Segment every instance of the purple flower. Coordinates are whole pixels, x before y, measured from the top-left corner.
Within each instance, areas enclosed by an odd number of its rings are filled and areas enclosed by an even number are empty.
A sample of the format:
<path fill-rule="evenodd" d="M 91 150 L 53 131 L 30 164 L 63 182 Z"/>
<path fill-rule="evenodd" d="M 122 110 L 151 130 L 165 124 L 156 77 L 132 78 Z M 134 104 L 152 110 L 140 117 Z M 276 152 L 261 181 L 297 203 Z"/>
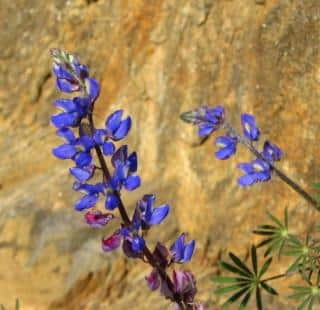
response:
<path fill-rule="evenodd" d="M 230 136 L 220 136 L 215 139 L 215 143 L 219 148 L 220 149 L 215 152 L 215 156 L 219 159 L 223 160 L 228 158 L 233 155 L 236 151 L 237 139 Z"/>
<path fill-rule="evenodd" d="M 238 165 L 238 168 L 242 169 L 245 173 L 245 175 L 241 176 L 238 180 L 238 184 L 243 187 L 245 187 L 253 184 L 257 182 L 266 181 L 268 181 L 271 177 L 271 169 L 268 163 L 267 164 L 264 160 L 258 159 L 256 159 L 250 163 L 243 163 Z"/>
<path fill-rule="evenodd" d="M 171 246 L 170 249 L 172 256 L 172 260 L 177 263 L 184 263 L 190 260 L 193 254 L 194 249 L 195 245 L 195 241 L 193 240 L 188 243 L 185 246 L 184 242 L 185 238 L 185 234 L 183 233 L 182 233 Z"/>
<path fill-rule="evenodd" d="M 151 225 L 160 224 L 164 220 L 167 215 L 169 211 L 169 206 L 166 204 L 160 206 L 156 208 L 152 208 L 155 200 L 155 195 L 144 195 L 142 199 L 138 201 L 136 207 L 132 223 L 134 223 L 137 228 L 141 225 L 142 229 L 149 229 Z"/>
<path fill-rule="evenodd" d="M 116 230 L 111 236 L 103 238 L 102 241 L 102 250 L 106 252 L 108 252 L 118 248 L 120 246 L 121 242 L 121 236 L 119 230 Z"/>
<path fill-rule="evenodd" d="M 196 283 L 194 277 L 190 272 L 177 270 L 173 270 L 173 283 L 175 292 L 179 294 L 185 302 L 192 303 L 194 299 L 195 295 L 197 291 L 196 287 Z"/>
<path fill-rule="evenodd" d="M 107 137 L 115 141 L 117 141 L 123 139 L 128 133 L 131 127 L 131 119 L 129 116 L 122 120 L 121 119 L 123 112 L 123 110 L 117 110 L 108 117 L 105 123 Z"/>
<path fill-rule="evenodd" d="M 103 213 L 99 210 L 95 210 L 93 211 L 88 211 L 84 216 L 86 223 L 93 227 L 99 228 L 105 225 L 109 222 L 115 218 L 115 216 L 111 213 Z"/>
<path fill-rule="evenodd" d="M 283 155 L 281 150 L 275 145 L 269 142 L 270 141 L 265 141 L 263 148 L 262 156 L 267 160 L 271 162 L 280 160 L 282 156 Z"/>
<path fill-rule="evenodd" d="M 253 116 L 249 114 L 242 114 L 241 117 L 241 122 L 243 129 L 244 136 L 248 139 L 253 141 L 257 141 L 259 138 L 260 133 L 259 129 L 255 126 L 255 121 Z"/>
<path fill-rule="evenodd" d="M 160 279 L 158 271 L 156 269 L 152 269 L 151 274 L 150 272 L 149 276 L 146 276 L 145 279 L 147 283 L 147 284 L 151 291 L 157 290 L 159 288 L 160 284 Z"/>
<path fill-rule="evenodd" d="M 112 190 L 116 191 L 120 191 L 121 187 L 123 186 L 129 191 L 133 190 L 140 186 L 140 177 L 135 174 L 137 170 L 137 157 L 135 152 L 131 153 L 128 157 L 127 150 L 127 145 L 122 145 L 113 155 L 111 161 L 114 168 L 114 172 L 113 175 L 109 181 L 109 186 Z"/>

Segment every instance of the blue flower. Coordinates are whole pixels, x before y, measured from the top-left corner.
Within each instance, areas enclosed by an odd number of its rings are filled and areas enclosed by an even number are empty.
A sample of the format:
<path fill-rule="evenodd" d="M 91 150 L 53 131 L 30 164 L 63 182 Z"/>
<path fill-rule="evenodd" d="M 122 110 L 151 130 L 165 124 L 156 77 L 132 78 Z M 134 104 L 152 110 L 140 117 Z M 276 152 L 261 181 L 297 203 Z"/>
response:
<path fill-rule="evenodd" d="M 99 198 L 99 194 L 104 192 L 104 187 L 102 183 L 98 183 L 94 185 L 90 184 L 83 184 L 76 182 L 75 181 L 73 188 L 74 190 L 78 191 L 82 191 L 87 194 L 83 196 L 75 203 L 74 207 L 77 211 L 81 211 L 92 207 L 96 204 Z"/>
<path fill-rule="evenodd" d="M 131 119 L 129 116 L 122 120 L 121 119 L 123 112 L 123 110 L 118 110 L 114 112 L 107 118 L 107 119 L 105 123 L 107 137 L 113 140 L 116 141 L 123 139 L 128 133 L 131 127 Z"/>
<path fill-rule="evenodd" d="M 99 86 L 98 82 L 89 76 L 89 71 L 87 67 L 79 63 L 78 59 L 73 55 L 57 49 L 52 49 L 51 54 L 53 57 L 53 72 L 56 77 L 56 86 L 60 91 L 69 93 L 72 92 L 79 91 L 84 88 L 89 97 L 91 102 L 94 102 L 97 98 L 99 94 Z"/>
<path fill-rule="evenodd" d="M 275 145 L 269 142 L 270 141 L 265 141 L 263 148 L 262 156 L 267 160 L 271 162 L 280 160 L 283 155 L 281 150 Z"/>
<path fill-rule="evenodd" d="M 70 168 L 69 170 L 71 175 L 73 175 L 78 181 L 82 182 L 86 181 L 92 177 L 94 171 L 94 167 L 91 165 L 83 168 L 75 167 Z"/>
<path fill-rule="evenodd" d="M 77 148 L 75 146 L 68 144 L 63 144 L 57 147 L 52 150 L 53 155 L 60 159 L 70 159 L 74 157 L 77 152 Z"/>
<path fill-rule="evenodd" d="M 142 251 L 145 245 L 145 242 L 143 238 L 138 235 L 134 235 L 132 238 L 131 243 L 132 250 L 137 253 Z"/>
<path fill-rule="evenodd" d="M 195 241 L 193 240 L 188 243 L 185 246 L 184 242 L 185 238 L 185 234 L 183 232 L 176 240 L 172 245 L 170 248 L 170 250 L 172 254 L 172 260 L 177 263 L 184 263 L 190 260 L 193 254 L 194 249 L 195 245 Z"/>
<path fill-rule="evenodd" d="M 57 114 L 51 116 L 51 121 L 54 126 L 58 128 L 71 127 L 75 127 L 79 126 L 81 119 L 87 115 L 90 102 L 88 97 L 81 98 L 77 97 L 71 99 L 59 99 L 54 102 L 55 106 L 65 111 L 65 112 Z"/>
<path fill-rule="evenodd" d="M 169 211 L 169 206 L 166 204 L 160 206 L 156 208 L 152 208 L 155 200 L 155 195 L 144 195 L 142 199 L 138 201 L 136 207 L 133 219 L 132 221 L 136 229 L 141 225 L 142 229 L 149 229 L 151 225 L 160 224 L 164 220 L 167 215 Z"/>
<path fill-rule="evenodd" d="M 220 149 L 215 152 L 215 156 L 219 159 L 223 160 L 228 158 L 233 155 L 236 151 L 237 139 L 230 136 L 220 136 L 215 139 L 215 143 L 219 148 Z"/>
<path fill-rule="evenodd" d="M 119 247 L 121 243 L 121 240 L 122 238 L 120 233 L 118 229 L 117 231 L 113 233 L 110 237 L 106 237 L 102 239 L 102 250 L 106 252 L 112 251 L 113 250 Z"/>
<path fill-rule="evenodd" d="M 122 145 L 113 155 L 111 159 L 112 164 L 114 168 L 114 172 L 112 176 L 109 181 L 109 186 L 112 190 L 116 191 L 120 191 L 121 187 L 123 186 L 129 191 L 133 190 L 140 186 L 140 177 L 135 174 L 137 170 L 137 157 L 135 152 L 131 153 L 128 157 L 127 152 L 127 145 Z"/>
<path fill-rule="evenodd" d="M 110 191 L 112 192 L 108 192 L 105 201 L 105 208 L 109 210 L 113 210 L 118 206 L 120 202 L 117 195 L 114 192 Z"/>
<path fill-rule="evenodd" d="M 181 119 L 186 122 L 198 125 L 198 133 L 200 137 L 206 136 L 211 134 L 212 132 L 216 130 L 223 124 L 224 120 L 224 111 L 223 107 L 219 105 L 211 109 L 206 106 L 202 106 L 198 109 L 181 114 Z"/>
<path fill-rule="evenodd" d="M 259 138 L 260 133 L 259 129 L 255 126 L 255 121 L 253 116 L 249 114 L 242 114 L 241 117 L 241 122 L 243 129 L 244 136 L 248 139 L 253 141 L 257 141 Z"/>
<path fill-rule="evenodd" d="M 243 187 L 245 187 L 253 184 L 257 182 L 259 182 L 268 181 L 271 177 L 271 169 L 268 163 L 263 160 L 259 159 L 256 159 L 250 163 L 243 163 L 238 165 L 238 168 L 242 169 L 245 173 L 245 175 L 241 176 L 238 180 L 238 184 Z"/>

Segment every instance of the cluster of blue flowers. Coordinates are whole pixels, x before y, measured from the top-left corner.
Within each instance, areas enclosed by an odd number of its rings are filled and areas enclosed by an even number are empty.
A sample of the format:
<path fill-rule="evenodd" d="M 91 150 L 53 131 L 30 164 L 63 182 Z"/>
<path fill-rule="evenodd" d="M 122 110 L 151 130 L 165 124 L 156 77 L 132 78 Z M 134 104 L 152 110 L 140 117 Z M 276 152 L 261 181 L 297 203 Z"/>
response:
<path fill-rule="evenodd" d="M 154 208 L 155 195 L 145 195 L 137 203 L 131 221 L 129 218 L 120 197 L 120 192 L 123 188 L 128 191 L 132 191 L 140 186 L 140 178 L 137 174 L 137 154 L 133 152 L 129 154 L 127 145 L 122 145 L 117 148 L 115 143 L 126 137 L 131 127 L 131 120 L 129 116 L 123 118 L 123 110 L 117 110 L 108 117 L 103 128 L 95 128 L 92 116 L 94 104 L 99 94 L 99 85 L 97 81 L 90 77 L 88 68 L 80 63 L 75 56 L 55 48 L 51 52 L 53 59 L 53 72 L 56 78 L 56 86 L 61 92 L 68 93 L 80 92 L 81 96 L 68 99 L 58 99 L 53 104 L 63 111 L 51 117 L 51 122 L 57 129 L 56 134 L 63 139 L 64 143 L 53 149 L 53 154 L 60 159 L 71 159 L 74 166 L 69 169 L 70 173 L 75 179 L 73 190 L 82 192 L 83 196 L 73 205 L 76 211 L 88 210 L 84 215 L 85 222 L 92 227 L 99 228 L 116 219 L 113 213 L 101 211 L 97 207 L 99 198 L 104 200 L 104 207 L 108 210 L 119 209 L 122 221 L 118 228 L 113 234 L 102 239 L 102 249 L 107 252 L 116 249 L 122 244 L 123 251 L 130 258 L 140 258 L 149 262 L 153 268 L 151 274 L 145 278 L 151 291 L 159 288 L 162 294 L 179 305 L 180 303 L 189 305 L 189 309 L 202 309 L 202 305 L 193 302 L 196 291 L 195 280 L 190 272 L 174 270 L 172 279 L 166 277 L 166 270 L 173 263 L 186 263 L 191 259 L 195 245 L 194 239 L 185 244 L 185 233 L 179 236 L 169 249 L 159 242 L 158 242 L 152 254 L 147 247 L 142 233 L 154 225 L 160 224 L 166 217 L 170 207 L 166 204 Z M 111 174 L 105 161 L 109 157 L 113 170 Z M 94 151 L 98 158 L 98 164 L 94 164 Z M 98 180 L 100 174 L 100 182 L 94 183 L 92 179 Z"/>
<path fill-rule="evenodd" d="M 280 149 L 275 145 L 266 140 L 264 143 L 262 152 L 259 152 L 255 147 L 253 143 L 259 140 L 260 135 L 260 131 L 257 127 L 253 116 L 249 114 L 241 114 L 242 135 L 237 133 L 237 132 L 225 119 L 224 108 L 219 105 L 213 108 L 210 108 L 206 106 L 202 106 L 195 110 L 183 113 L 181 117 L 184 121 L 198 126 L 198 135 L 201 137 L 206 137 L 219 129 L 225 129 L 225 134 L 216 138 L 214 142 L 218 149 L 215 153 L 215 155 L 218 159 L 223 160 L 227 159 L 236 153 L 237 144 L 241 143 L 247 147 L 256 157 L 254 160 L 248 163 L 241 163 L 238 166 L 245 174 L 238 178 L 238 184 L 243 187 L 251 185 L 258 182 L 268 181 L 271 177 L 273 166 L 273 162 L 281 159 L 282 153 Z"/>

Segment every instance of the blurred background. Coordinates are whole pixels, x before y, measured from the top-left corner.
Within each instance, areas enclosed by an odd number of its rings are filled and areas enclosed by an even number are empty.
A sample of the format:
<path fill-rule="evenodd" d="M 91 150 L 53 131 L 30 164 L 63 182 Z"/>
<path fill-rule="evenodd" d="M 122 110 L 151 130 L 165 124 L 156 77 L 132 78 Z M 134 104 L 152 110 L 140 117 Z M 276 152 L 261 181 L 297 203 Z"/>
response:
<path fill-rule="evenodd" d="M 192 261 L 185 267 L 194 273 L 198 281 L 198 298 L 205 301 L 208 309 L 220 309 L 221 300 L 214 295 L 210 277 L 218 272 L 217 261 L 231 250 L 245 259 L 251 243 L 257 241 L 250 231 L 266 221 L 266 210 L 280 216 L 287 205 L 295 233 L 304 232 L 312 214 L 304 201 L 278 179 L 246 189 L 238 188 L 236 181 L 241 172 L 236 169 L 237 163 L 253 159 L 244 149 L 239 148 L 237 155 L 227 161 L 215 160 L 212 138 L 200 146 L 195 129 L 179 120 L 179 114 L 203 104 L 224 106 L 229 119 L 239 126 L 239 115 L 244 112 L 253 113 L 263 134 L 284 151 L 284 158 L 278 166 L 306 189 L 310 189 L 310 183 L 319 179 L 319 161 L 320 53 L 320 2 L 315 0 L 57 0 L 0 0 L 0 244 L 0 303 L 12 309 L 16 297 L 25 309 L 170 309 L 169 303 L 147 289 L 144 278 L 150 270 L 141 262 L 126 260 L 121 252 L 101 253 L 100 239 L 113 230 L 112 225 L 104 230 L 96 230 L 86 226 L 80 213 L 74 211 L 72 205 L 79 196 L 70 189 L 73 181 L 67 170 L 71 162 L 59 161 L 52 156 L 51 149 L 60 142 L 48 120 L 55 111 L 52 101 L 62 95 L 55 89 L 51 69 L 49 48 L 57 47 L 76 54 L 81 62 L 89 66 L 91 75 L 101 83 L 101 92 L 94 115 L 97 125 L 102 125 L 106 116 L 115 109 L 122 108 L 133 117 L 133 125 L 127 141 L 130 150 L 137 150 L 139 158 L 139 172 L 143 183 L 138 191 L 124 195 L 125 203 L 132 210 L 137 199 L 146 193 L 156 193 L 158 204 L 168 202 L 172 211 L 164 224 L 151 230 L 148 237 L 152 245 L 158 238 L 169 245 L 179 232 L 183 231 L 196 240 L 196 251 Z M 288 291 L 284 282 L 272 283 L 285 296 L 275 299 L 265 296 L 269 309 L 291 309 L 286 298 Z M 287 265 L 276 263 L 273 273 L 284 271 Z"/>

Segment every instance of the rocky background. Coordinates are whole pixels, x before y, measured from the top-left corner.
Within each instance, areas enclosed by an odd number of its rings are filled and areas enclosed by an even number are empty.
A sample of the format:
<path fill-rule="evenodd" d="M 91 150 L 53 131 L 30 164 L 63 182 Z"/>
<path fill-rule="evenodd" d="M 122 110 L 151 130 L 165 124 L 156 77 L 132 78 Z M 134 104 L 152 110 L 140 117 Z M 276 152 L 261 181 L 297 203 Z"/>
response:
<path fill-rule="evenodd" d="M 77 54 L 82 62 L 89 65 L 91 72 L 101 83 L 102 93 L 96 105 L 95 118 L 99 125 L 112 110 L 122 108 L 133 117 L 133 126 L 127 142 L 139 155 L 139 172 L 144 183 L 138 192 L 125 195 L 126 204 L 133 208 L 136 200 L 144 193 L 156 193 L 158 204 L 168 202 L 171 206 L 171 214 L 163 225 L 150 232 L 151 243 L 158 238 L 169 243 L 183 230 L 197 240 L 195 257 L 186 267 L 194 272 L 198 280 L 199 298 L 205 301 L 208 309 L 220 309 L 221 300 L 212 294 L 213 286 L 209 279 L 218 272 L 217 261 L 231 249 L 243 257 L 247 256 L 250 244 L 256 240 L 250 231 L 266 220 L 265 209 L 281 216 L 285 205 L 288 209 L 295 232 L 304 232 L 312 214 L 307 204 L 278 179 L 246 189 L 237 187 L 236 178 L 242 173 L 236 169 L 237 163 L 252 158 L 241 148 L 236 157 L 222 163 L 213 157 L 212 138 L 200 147 L 195 130 L 177 119 L 180 113 L 204 103 L 225 105 L 229 119 L 239 123 L 239 114 L 243 112 L 253 113 L 264 135 L 283 149 L 285 156 L 278 166 L 306 188 L 310 190 L 310 183 L 319 178 L 319 145 L 320 53 L 320 0 L 46 0 L 0 0 L 0 22 L 0 231 L 0 302 L 12 309 L 15 298 L 19 298 L 23 309 L 170 309 L 170 305 L 155 293 L 148 293 L 143 277 L 150 271 L 140 262 L 126 260 L 120 250 L 110 254 L 100 252 L 100 238 L 113 229 L 93 230 L 85 225 L 80 214 L 73 211 L 72 205 L 79 195 L 71 191 L 72 178 L 66 173 L 70 163 L 55 160 L 50 151 L 59 142 L 48 119 L 55 110 L 51 102 L 60 95 L 55 91 L 48 48 L 58 47 Z M 265 296 L 269 309 L 291 309 L 285 297 L 274 299 Z M 289 292 L 283 281 L 272 283 L 286 296 Z M 273 273 L 285 271 L 285 264 L 276 264 Z"/>

